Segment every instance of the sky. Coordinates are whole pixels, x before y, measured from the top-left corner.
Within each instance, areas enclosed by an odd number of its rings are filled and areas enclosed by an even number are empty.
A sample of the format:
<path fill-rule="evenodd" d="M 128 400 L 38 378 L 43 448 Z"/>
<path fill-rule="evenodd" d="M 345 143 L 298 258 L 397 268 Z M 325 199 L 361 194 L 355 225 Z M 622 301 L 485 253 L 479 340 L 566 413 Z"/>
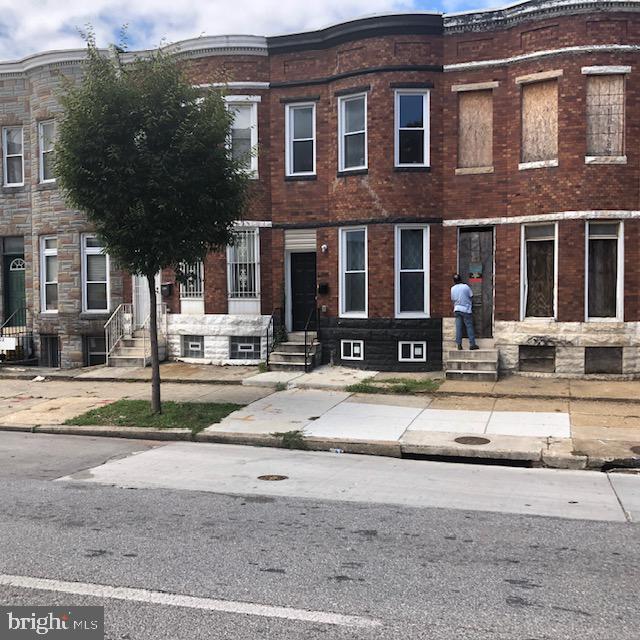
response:
<path fill-rule="evenodd" d="M 322 27 L 335 22 L 380 12 L 421 10 L 452 12 L 506 4 L 504 0 L 314 0 L 309 3 L 297 0 L 0 0 L 0 61 L 16 60 L 36 52 L 59 49 L 80 48 L 85 46 L 79 32 L 91 24 L 100 47 L 119 42 L 121 27 L 126 24 L 129 49 L 141 49 L 204 35 L 231 34 L 275 35 Z"/>

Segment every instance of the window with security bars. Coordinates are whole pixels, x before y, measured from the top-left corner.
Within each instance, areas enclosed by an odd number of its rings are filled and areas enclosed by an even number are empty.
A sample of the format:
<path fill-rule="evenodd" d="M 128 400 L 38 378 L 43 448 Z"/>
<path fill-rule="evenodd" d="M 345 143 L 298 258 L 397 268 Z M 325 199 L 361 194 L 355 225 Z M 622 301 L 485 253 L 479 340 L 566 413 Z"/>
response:
<path fill-rule="evenodd" d="M 181 276 L 180 289 L 180 295 L 181 299 L 202 299 L 204 288 L 204 271 L 202 262 L 198 262 L 193 264 L 182 263 L 180 267 Z"/>
<path fill-rule="evenodd" d="M 234 243 L 228 247 L 227 259 L 228 275 L 228 297 L 234 299 L 255 299 L 260 297 L 259 278 L 259 238 L 258 229 L 239 229 L 234 234 Z"/>
<path fill-rule="evenodd" d="M 587 77 L 587 100 L 586 104 L 587 124 L 587 155 L 595 157 L 602 156 L 620 156 L 624 154 L 624 129 L 625 125 L 624 90 L 625 80 L 624 75 L 593 75 Z"/>
<path fill-rule="evenodd" d="M 396 315 L 407 317 L 425 317 L 428 313 L 428 298 L 427 294 L 428 280 L 428 231 L 427 227 L 406 226 L 408 227 L 397 227 L 396 232 Z"/>
<path fill-rule="evenodd" d="M 261 338 L 258 336 L 250 336 L 248 337 L 234 337 L 230 338 L 230 359 L 245 360 L 257 360 L 261 359 Z"/>
<path fill-rule="evenodd" d="M 524 227 L 524 251 L 523 268 L 524 300 L 524 316 L 529 317 L 553 318 L 555 314 L 555 241 L 556 227 L 553 223 L 549 225 L 532 225 Z"/>

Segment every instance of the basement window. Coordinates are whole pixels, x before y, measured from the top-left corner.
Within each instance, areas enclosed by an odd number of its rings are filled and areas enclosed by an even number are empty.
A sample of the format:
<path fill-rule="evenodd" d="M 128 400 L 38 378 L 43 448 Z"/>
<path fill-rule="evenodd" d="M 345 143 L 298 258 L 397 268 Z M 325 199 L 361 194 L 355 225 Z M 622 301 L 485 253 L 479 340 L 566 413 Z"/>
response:
<path fill-rule="evenodd" d="M 43 367 L 55 368 L 59 368 L 60 364 L 60 343 L 58 335 L 52 335 L 40 334 L 40 352 L 39 365 Z"/>
<path fill-rule="evenodd" d="M 411 341 L 402 341 L 398 343 L 398 362 L 426 362 L 427 358 L 427 343 L 423 341 L 409 342 Z"/>
<path fill-rule="evenodd" d="M 204 336 L 194 335 L 184 335 L 182 338 L 182 357 L 191 358 L 204 358 Z"/>
<path fill-rule="evenodd" d="M 364 360 L 364 341 L 360 340 L 341 340 L 341 360 L 357 360 L 361 361 Z"/>
<path fill-rule="evenodd" d="M 555 346 L 545 346 L 537 345 L 533 346 L 527 345 L 521 345 L 519 348 L 519 370 L 522 372 L 542 372 L 551 373 L 555 372 L 555 366 L 556 350 Z"/>
<path fill-rule="evenodd" d="M 230 337 L 230 359 L 241 360 L 261 360 L 261 337 L 250 336 L 248 337 Z"/>
<path fill-rule="evenodd" d="M 623 347 L 585 347 L 585 374 L 621 374 L 623 366 Z"/>
<path fill-rule="evenodd" d="M 104 334 L 103 335 L 93 336 L 85 336 L 84 341 L 84 354 L 85 366 L 92 366 L 104 364 L 106 363 L 106 340 Z"/>

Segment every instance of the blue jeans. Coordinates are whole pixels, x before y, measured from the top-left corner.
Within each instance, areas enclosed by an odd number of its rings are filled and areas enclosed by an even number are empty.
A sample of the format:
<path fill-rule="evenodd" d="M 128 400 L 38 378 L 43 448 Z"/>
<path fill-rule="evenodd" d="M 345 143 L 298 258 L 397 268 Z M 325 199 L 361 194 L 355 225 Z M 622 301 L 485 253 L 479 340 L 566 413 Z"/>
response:
<path fill-rule="evenodd" d="M 473 324 L 473 317 L 472 313 L 466 313 L 458 311 L 455 312 L 456 326 L 456 343 L 461 346 L 462 342 L 463 323 L 466 328 L 470 346 L 475 345 L 475 336 Z"/>

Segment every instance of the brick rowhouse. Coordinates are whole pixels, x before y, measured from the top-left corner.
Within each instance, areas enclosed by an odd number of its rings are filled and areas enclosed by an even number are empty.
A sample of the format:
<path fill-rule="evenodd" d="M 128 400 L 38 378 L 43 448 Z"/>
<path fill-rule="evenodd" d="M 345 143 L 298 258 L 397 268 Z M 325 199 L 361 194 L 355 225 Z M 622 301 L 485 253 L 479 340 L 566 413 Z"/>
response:
<path fill-rule="evenodd" d="M 257 363 L 267 356 L 267 334 L 281 321 L 290 333 L 318 325 L 323 361 L 380 370 L 437 371 L 455 335 L 449 292 L 452 274 L 458 272 L 473 286 L 476 333 L 499 349 L 501 370 L 567 374 L 640 374 L 640 249 L 639 157 L 633 140 L 640 138 L 639 2 L 533 0 L 500 9 L 449 15 L 426 13 L 386 15 L 350 21 L 317 31 L 273 37 L 217 36 L 184 41 L 176 51 L 195 85 L 224 87 L 230 107 L 237 111 L 237 142 L 254 147 L 251 205 L 237 227 L 242 239 L 234 249 L 211 255 L 195 273 L 192 287 L 180 286 L 171 270 L 158 275 L 158 287 L 167 306 L 166 356 L 188 361 L 232 364 Z M 24 324 L 18 347 L 47 365 L 72 367 L 101 362 L 105 355 L 104 324 L 122 304 L 132 304 L 136 321 L 142 324 L 149 305 L 139 281 L 107 264 L 109 271 L 97 284 L 87 280 L 92 230 L 81 213 L 66 210 L 53 180 L 43 180 L 43 125 L 61 112 L 55 97 L 63 76 L 80 74 L 83 50 L 39 54 L 17 62 L 0 64 L 3 181 L 0 218 L 0 318 L 14 326 Z M 108 302 L 97 309 L 93 294 L 105 287 Z"/>

